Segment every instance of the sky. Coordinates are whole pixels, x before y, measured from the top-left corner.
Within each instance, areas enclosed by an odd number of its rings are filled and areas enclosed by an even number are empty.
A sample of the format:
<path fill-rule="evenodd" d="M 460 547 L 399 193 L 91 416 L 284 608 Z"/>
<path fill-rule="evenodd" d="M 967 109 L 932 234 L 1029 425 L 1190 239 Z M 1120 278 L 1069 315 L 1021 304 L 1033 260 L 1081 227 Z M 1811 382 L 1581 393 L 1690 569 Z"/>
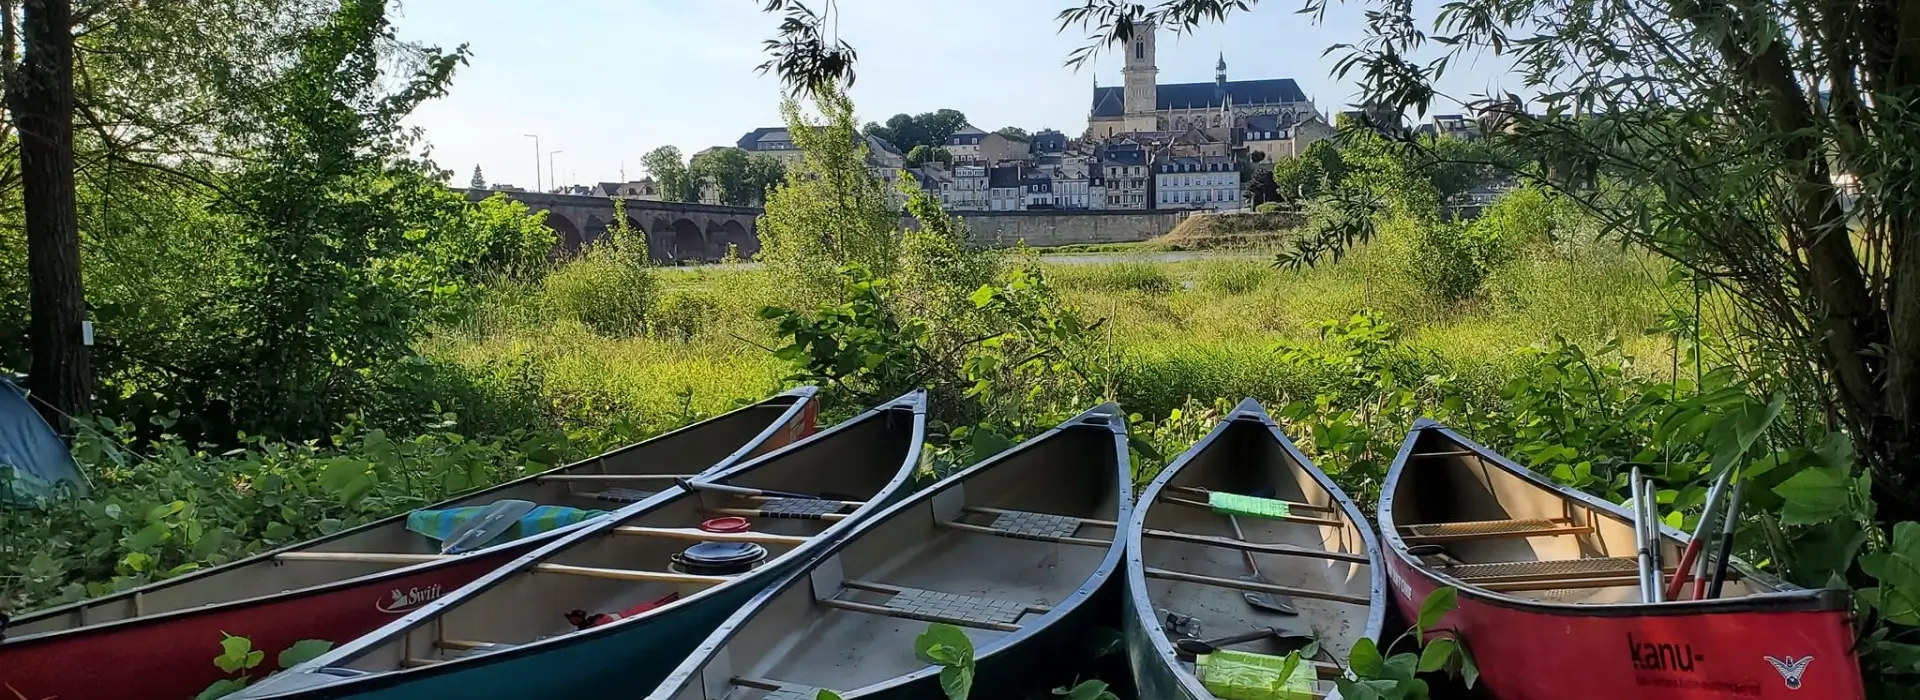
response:
<path fill-rule="evenodd" d="M 472 59 L 456 73 L 449 96 L 422 106 L 408 122 L 424 131 L 433 159 L 463 186 L 477 164 L 490 182 L 533 187 L 537 161 L 542 185 L 551 189 L 547 164 L 564 184 L 639 179 L 641 154 L 671 144 L 690 154 L 711 146 L 729 145 L 755 127 L 779 125 L 780 85 L 754 69 L 766 59 L 761 42 L 775 35 L 779 18 L 762 13 L 762 0 L 400 0 L 395 26 L 401 38 L 447 47 L 467 44 Z M 839 0 L 838 33 L 860 53 L 852 95 L 861 121 L 882 121 L 894 114 L 957 108 L 982 130 L 1055 128 L 1076 136 L 1086 127 L 1092 85 L 1121 85 L 1121 57 L 1114 53 L 1078 70 L 1062 65 L 1070 51 L 1086 43 L 1082 30 L 1056 31 L 1055 12 L 1079 0 Z M 1252 11 L 1180 36 L 1161 31 L 1157 59 L 1160 83 L 1212 81 L 1215 62 L 1224 51 L 1229 79 L 1294 78 L 1322 111 L 1336 111 L 1355 100 L 1356 86 L 1329 76 L 1335 58 L 1320 55 L 1331 44 L 1361 39 L 1363 3 L 1337 4 L 1321 25 L 1295 12 L 1299 0 L 1266 0 Z M 1439 88 L 1462 98 L 1518 86 L 1498 59 L 1483 59 L 1453 66 Z M 1427 18 L 1434 1 L 1419 0 Z"/>

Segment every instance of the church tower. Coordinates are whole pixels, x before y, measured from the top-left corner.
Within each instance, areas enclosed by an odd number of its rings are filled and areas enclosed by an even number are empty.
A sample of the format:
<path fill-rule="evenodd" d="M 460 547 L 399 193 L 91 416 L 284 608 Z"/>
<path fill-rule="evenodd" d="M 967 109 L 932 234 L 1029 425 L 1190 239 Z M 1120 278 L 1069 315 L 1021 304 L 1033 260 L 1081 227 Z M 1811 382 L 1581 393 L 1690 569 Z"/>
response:
<path fill-rule="evenodd" d="M 1155 25 L 1142 23 L 1134 26 L 1134 32 L 1127 51 L 1123 70 L 1124 82 L 1124 101 L 1127 131 L 1158 131 L 1157 116 L 1157 69 L 1155 55 Z"/>

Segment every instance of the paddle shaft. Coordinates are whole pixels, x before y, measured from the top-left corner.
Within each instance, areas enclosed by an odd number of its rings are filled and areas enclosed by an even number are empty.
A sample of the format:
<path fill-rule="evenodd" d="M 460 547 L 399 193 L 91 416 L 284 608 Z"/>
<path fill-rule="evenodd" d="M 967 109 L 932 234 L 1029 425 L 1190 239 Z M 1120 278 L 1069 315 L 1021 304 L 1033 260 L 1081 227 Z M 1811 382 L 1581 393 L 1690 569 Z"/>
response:
<path fill-rule="evenodd" d="M 1730 563 L 1734 537 L 1738 524 L 1738 514 L 1743 495 L 1744 484 L 1736 482 L 1732 489 L 1729 506 L 1724 518 L 1717 559 L 1709 587 L 1708 597 L 1718 599 L 1721 595 L 1724 582 Z"/>
<path fill-rule="evenodd" d="M 821 499 L 821 496 L 788 492 L 758 489 L 714 483 L 698 483 L 688 479 L 678 479 L 679 484 L 689 490 L 701 490 L 747 496 L 767 496 L 787 498 L 812 499 Z"/>
<path fill-rule="evenodd" d="M 1674 578 L 1666 590 L 1666 598 L 1677 599 L 1692 575 L 1695 562 L 1702 547 L 1703 539 L 1711 535 L 1721 498 L 1724 494 L 1732 473 L 1730 468 L 1716 480 L 1710 489 L 1702 512 L 1701 519 L 1682 556 Z"/>
<path fill-rule="evenodd" d="M 1652 602 L 1663 602 L 1665 599 L 1663 587 L 1661 535 L 1662 528 L 1658 510 L 1656 485 L 1649 478 L 1644 485 L 1646 498 L 1649 560 L 1648 574 L 1651 585 Z"/>
<path fill-rule="evenodd" d="M 1634 529 L 1641 602 L 1650 602 L 1651 598 L 1649 580 L 1649 572 L 1651 564 L 1651 558 L 1645 521 L 1645 507 L 1642 484 L 1642 476 L 1637 466 L 1631 470 L 1629 486 L 1633 502 L 1632 516 Z"/>

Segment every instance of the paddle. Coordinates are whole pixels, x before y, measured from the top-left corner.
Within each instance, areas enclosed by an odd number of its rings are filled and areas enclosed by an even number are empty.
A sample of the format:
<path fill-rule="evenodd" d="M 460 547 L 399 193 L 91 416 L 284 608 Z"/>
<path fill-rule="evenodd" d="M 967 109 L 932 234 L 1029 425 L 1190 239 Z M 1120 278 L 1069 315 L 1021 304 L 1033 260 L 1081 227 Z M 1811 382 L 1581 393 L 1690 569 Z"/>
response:
<path fill-rule="evenodd" d="M 1693 577 L 1693 568 L 1702 547 L 1703 539 L 1711 533 L 1720 499 L 1734 470 L 1729 469 L 1721 474 L 1709 490 L 1700 521 L 1682 556 L 1674 578 L 1668 585 L 1665 598 L 1677 600 L 1689 579 Z M 1701 597 L 1696 593 L 1694 599 Z"/>
<path fill-rule="evenodd" d="M 1252 607 L 1282 615 L 1298 615 L 1299 613 L 1290 596 L 1261 592 L 1243 592 L 1243 598 Z M 1249 572 L 1239 580 L 1268 585 L 1277 585 L 1265 577 L 1259 571 L 1253 552 L 1242 550 Z M 1242 542 L 1247 541 L 1236 517 L 1228 512 L 1226 516 L 1233 530 L 1234 538 Z M 1263 498 L 1271 497 L 1272 491 L 1268 488 L 1263 488 L 1250 495 Z"/>
<path fill-rule="evenodd" d="M 1207 640 L 1191 638 L 1180 639 L 1175 642 L 1176 651 L 1181 658 L 1190 658 L 1213 653 L 1221 648 L 1271 637 L 1277 640 L 1292 639 L 1304 640 L 1302 646 L 1312 641 L 1312 637 L 1294 634 L 1277 627 L 1268 627 L 1244 633 Z"/>
<path fill-rule="evenodd" d="M 1722 588 L 1729 566 L 1734 537 L 1738 524 L 1737 518 L 1743 495 L 1744 482 L 1735 482 L 1732 489 L 1728 509 L 1724 516 L 1716 563 L 1708 590 L 1708 598 L 1719 598 L 1722 592 Z"/>
<path fill-rule="evenodd" d="M 690 491 L 701 490 L 746 496 L 754 496 L 819 500 L 826 500 L 826 496 L 749 488 L 713 483 L 697 483 L 688 478 L 683 477 L 675 480 L 680 486 Z"/>
<path fill-rule="evenodd" d="M 441 547 L 440 554 L 460 553 L 483 547 L 500 536 L 536 507 L 533 502 L 519 499 L 504 499 L 491 504 L 478 514 L 464 522 L 450 534 Z"/>

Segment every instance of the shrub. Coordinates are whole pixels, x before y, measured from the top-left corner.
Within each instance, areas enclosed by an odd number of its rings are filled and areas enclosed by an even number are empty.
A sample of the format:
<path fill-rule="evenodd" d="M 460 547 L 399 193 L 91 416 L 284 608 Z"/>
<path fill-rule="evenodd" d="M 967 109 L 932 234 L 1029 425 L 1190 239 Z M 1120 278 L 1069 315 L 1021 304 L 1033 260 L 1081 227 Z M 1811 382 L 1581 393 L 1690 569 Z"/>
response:
<path fill-rule="evenodd" d="M 608 337 L 636 337 L 644 335 L 658 294 L 658 283 L 650 267 L 644 236 L 640 232 L 627 230 L 623 223 L 618 223 L 609 232 L 609 240 L 590 247 L 577 259 L 563 264 L 544 280 L 543 289 L 554 315 L 577 320 L 596 334 Z M 624 222 L 622 216 L 616 216 L 615 222 Z"/>
<path fill-rule="evenodd" d="M 1266 202 L 1255 206 L 1255 212 L 1261 214 L 1271 214 L 1281 212 L 1281 205 L 1277 202 Z"/>
<path fill-rule="evenodd" d="M 1273 273 L 1273 269 L 1268 265 L 1249 260 L 1250 261 L 1222 261 L 1204 268 L 1198 283 L 1199 288 L 1206 291 L 1235 295 L 1249 293 L 1258 289 L 1266 282 Z"/>
<path fill-rule="evenodd" d="M 1060 266 L 1050 272 L 1054 282 L 1063 289 L 1090 291 L 1130 291 L 1151 294 L 1171 294 L 1177 285 L 1158 265 L 1142 262 L 1123 262 L 1107 264 Z"/>
<path fill-rule="evenodd" d="M 697 335 L 718 312 L 718 305 L 710 295 L 702 292 L 682 290 L 668 293 L 660 300 L 652 322 L 654 331 L 664 337 L 686 343 Z"/>

